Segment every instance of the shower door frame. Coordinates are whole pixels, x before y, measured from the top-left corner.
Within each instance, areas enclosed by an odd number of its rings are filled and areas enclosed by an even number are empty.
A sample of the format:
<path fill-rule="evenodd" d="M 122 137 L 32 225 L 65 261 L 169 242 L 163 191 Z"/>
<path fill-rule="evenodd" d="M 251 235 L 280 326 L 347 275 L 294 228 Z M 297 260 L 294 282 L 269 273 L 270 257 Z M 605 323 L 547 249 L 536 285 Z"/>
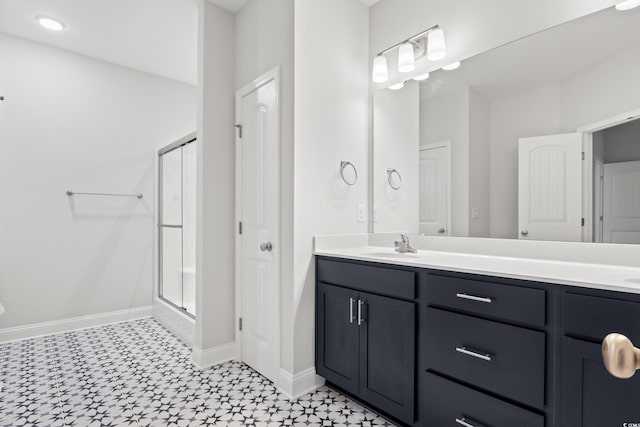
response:
<path fill-rule="evenodd" d="M 158 180 L 157 193 L 158 197 L 157 208 L 157 225 L 158 247 L 158 268 L 157 272 L 158 276 L 158 298 L 167 304 L 195 320 L 195 315 L 187 311 L 186 308 L 180 306 L 169 300 L 163 296 L 163 205 L 163 161 L 162 156 L 174 150 L 179 149 L 188 144 L 197 141 L 196 132 L 194 132 L 158 150 Z M 182 298 L 184 301 L 184 278 L 183 276 L 182 289 Z M 183 233 L 184 223 L 180 227 Z M 181 196 L 181 204 L 184 203 Z"/>

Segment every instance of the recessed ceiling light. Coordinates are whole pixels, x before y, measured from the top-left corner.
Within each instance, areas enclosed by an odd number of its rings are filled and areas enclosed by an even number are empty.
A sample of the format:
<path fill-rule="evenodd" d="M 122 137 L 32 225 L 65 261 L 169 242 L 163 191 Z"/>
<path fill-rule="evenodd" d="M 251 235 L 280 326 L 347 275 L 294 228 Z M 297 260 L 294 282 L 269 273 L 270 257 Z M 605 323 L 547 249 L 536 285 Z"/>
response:
<path fill-rule="evenodd" d="M 421 74 L 417 76 L 416 75 L 413 79 L 417 81 L 423 81 L 429 78 L 430 74 L 427 72 L 428 73 Z"/>
<path fill-rule="evenodd" d="M 453 63 L 452 63 L 442 67 L 443 70 L 450 71 L 454 70 L 460 67 L 461 64 L 460 61 L 458 61 Z"/>
<path fill-rule="evenodd" d="M 53 31 L 59 31 L 64 30 L 65 26 L 62 22 L 49 17 L 43 16 L 37 16 L 36 19 L 39 24 L 43 27 Z"/>
<path fill-rule="evenodd" d="M 391 85 L 389 87 L 389 89 L 394 90 L 398 90 L 403 88 L 404 86 L 404 81 L 393 85 Z"/>
<path fill-rule="evenodd" d="M 637 7 L 640 6 L 640 0 L 627 0 L 620 2 L 615 5 L 615 8 L 620 11 L 624 11 L 632 9 Z"/>

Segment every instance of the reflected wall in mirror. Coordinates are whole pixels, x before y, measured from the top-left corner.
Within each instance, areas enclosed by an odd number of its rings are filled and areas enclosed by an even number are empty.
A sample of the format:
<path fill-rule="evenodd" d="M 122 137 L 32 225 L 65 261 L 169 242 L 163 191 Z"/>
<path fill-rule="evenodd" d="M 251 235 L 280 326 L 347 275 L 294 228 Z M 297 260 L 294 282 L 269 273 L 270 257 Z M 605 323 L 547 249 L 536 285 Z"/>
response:
<path fill-rule="evenodd" d="M 408 232 L 414 234 L 623 243 L 640 244 L 640 137 L 640 9 L 623 13 L 610 8 L 522 39 L 465 60 L 457 70 L 433 72 L 428 80 L 422 82 L 410 81 L 400 90 L 382 90 L 374 93 L 373 130 L 373 232 Z M 402 176 L 402 187 L 395 191 L 387 184 L 387 170 L 395 167 Z"/>

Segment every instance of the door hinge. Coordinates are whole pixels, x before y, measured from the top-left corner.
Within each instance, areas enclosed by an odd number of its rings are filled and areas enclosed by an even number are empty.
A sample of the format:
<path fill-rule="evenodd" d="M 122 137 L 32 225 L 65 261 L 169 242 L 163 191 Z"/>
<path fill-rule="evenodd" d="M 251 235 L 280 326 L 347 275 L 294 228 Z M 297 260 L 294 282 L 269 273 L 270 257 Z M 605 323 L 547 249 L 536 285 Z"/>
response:
<path fill-rule="evenodd" d="M 239 331 L 242 331 L 243 327 L 243 325 L 242 318 L 239 318 Z"/>
<path fill-rule="evenodd" d="M 585 224 L 585 218 L 581 218 L 581 226 L 583 226 L 584 228 Z"/>
<path fill-rule="evenodd" d="M 237 128 L 239 133 L 238 134 L 239 138 L 242 138 L 243 136 L 243 126 L 240 124 L 235 124 L 237 125 L 233 126 Z"/>
<path fill-rule="evenodd" d="M 239 222 L 238 231 L 241 236 L 243 233 L 243 226 L 242 222 Z"/>
<path fill-rule="evenodd" d="M 600 220 L 602 223 L 603 219 L 603 216 L 600 216 Z"/>

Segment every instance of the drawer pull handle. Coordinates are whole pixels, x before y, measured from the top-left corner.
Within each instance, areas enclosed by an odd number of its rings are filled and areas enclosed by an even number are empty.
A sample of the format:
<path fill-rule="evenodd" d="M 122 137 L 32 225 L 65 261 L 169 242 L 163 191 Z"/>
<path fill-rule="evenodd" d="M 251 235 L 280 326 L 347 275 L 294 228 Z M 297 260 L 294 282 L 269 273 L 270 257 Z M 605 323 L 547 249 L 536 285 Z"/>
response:
<path fill-rule="evenodd" d="M 474 296 L 475 295 L 470 295 L 463 293 L 458 293 L 457 292 L 456 297 L 463 299 L 469 300 L 486 303 L 493 303 L 493 298 Z"/>
<path fill-rule="evenodd" d="M 362 315 L 362 307 L 365 303 L 364 301 L 360 300 L 358 300 L 357 313 L 358 319 L 357 317 L 357 322 L 358 326 L 362 326 L 361 325 L 365 320 Z"/>
<path fill-rule="evenodd" d="M 480 359 L 487 361 L 491 361 L 491 355 L 489 354 L 483 353 L 468 349 L 465 347 L 456 347 L 456 351 L 463 354 Z"/>
<path fill-rule="evenodd" d="M 457 418 L 455 419 L 456 423 L 466 427 L 475 427 L 474 425 L 468 422 L 467 422 L 466 418 L 462 417 L 464 418 Z"/>

